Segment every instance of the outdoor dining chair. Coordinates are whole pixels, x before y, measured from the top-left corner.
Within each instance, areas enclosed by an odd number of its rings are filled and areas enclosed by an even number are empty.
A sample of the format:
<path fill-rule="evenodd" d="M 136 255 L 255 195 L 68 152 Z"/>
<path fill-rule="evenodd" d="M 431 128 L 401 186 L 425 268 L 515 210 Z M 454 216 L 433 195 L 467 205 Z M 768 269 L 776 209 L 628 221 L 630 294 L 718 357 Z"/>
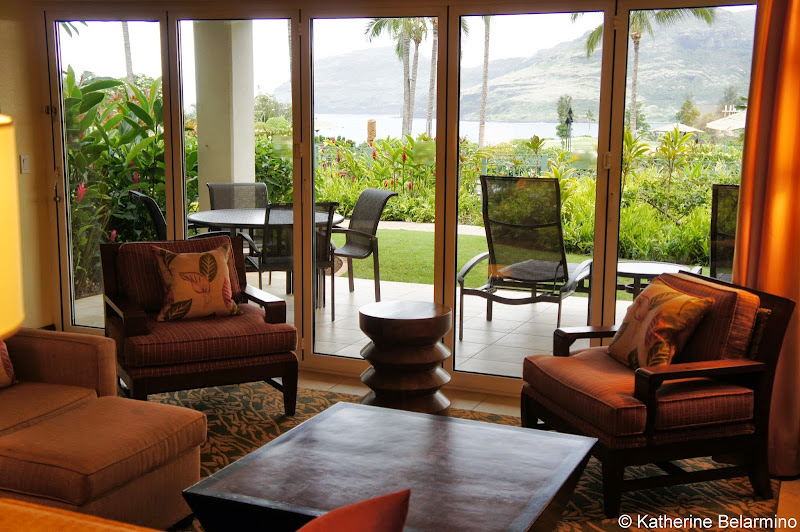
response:
<path fill-rule="evenodd" d="M 738 209 L 739 185 L 732 185 L 712 184 L 712 191 L 710 250 L 710 277 L 731 281 L 732 275 Z"/>
<path fill-rule="evenodd" d="M 334 251 L 335 256 L 347 259 L 348 269 L 349 288 L 350 292 L 354 292 L 353 259 L 365 259 L 373 254 L 373 260 L 375 291 L 375 301 L 380 302 L 380 274 L 377 229 L 383 211 L 389 199 L 399 194 L 396 192 L 370 188 L 362 191 L 357 201 L 350 219 L 349 229 L 333 227 L 333 233 L 344 233 L 346 238 L 345 244 Z"/>
<path fill-rule="evenodd" d="M 464 295 L 475 295 L 487 300 L 487 321 L 492 321 L 492 306 L 494 302 L 512 305 L 530 304 L 540 302 L 556 303 L 558 307 L 557 326 L 560 326 L 562 300 L 579 290 L 590 276 L 592 260 L 588 259 L 579 265 L 568 264 L 565 250 L 561 217 L 561 204 L 559 180 L 549 178 L 524 178 L 481 176 L 482 208 L 488 251 L 473 257 L 458 273 L 457 280 L 460 288 L 459 305 L 459 340 L 463 339 Z M 472 269 L 488 259 L 487 282 L 479 288 L 466 287 L 465 279 Z M 527 296 L 513 298 L 509 291 L 526 292 Z"/>

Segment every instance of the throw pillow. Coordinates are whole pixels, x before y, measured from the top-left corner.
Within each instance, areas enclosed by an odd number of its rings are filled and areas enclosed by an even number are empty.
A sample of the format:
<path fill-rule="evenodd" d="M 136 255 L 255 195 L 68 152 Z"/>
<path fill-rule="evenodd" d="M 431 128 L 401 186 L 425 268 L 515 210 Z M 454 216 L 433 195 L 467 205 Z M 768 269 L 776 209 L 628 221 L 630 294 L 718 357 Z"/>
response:
<path fill-rule="evenodd" d="M 302 527 L 298 532 L 399 532 L 403 530 L 407 515 L 410 495 L 410 489 L 377 497 L 333 510 L 311 521 Z"/>
<path fill-rule="evenodd" d="M 608 348 L 608 354 L 620 362 L 634 369 L 639 367 L 667 365 L 686 342 L 713 302 L 712 299 L 694 297 L 675 290 L 655 278 L 635 299 L 629 308 L 621 325 Z"/>
<path fill-rule="evenodd" d="M 188 253 L 178 254 L 156 246 L 153 247 L 166 294 L 164 304 L 158 316 L 158 321 L 166 321 L 213 316 L 225 316 L 242 314 L 233 299 L 227 262 L 230 251 L 229 245 L 224 245 L 214 250 L 200 253 Z"/>
<path fill-rule="evenodd" d="M 15 382 L 14 371 L 6 344 L 2 341 L 0 341 L 0 389 L 10 386 Z"/>

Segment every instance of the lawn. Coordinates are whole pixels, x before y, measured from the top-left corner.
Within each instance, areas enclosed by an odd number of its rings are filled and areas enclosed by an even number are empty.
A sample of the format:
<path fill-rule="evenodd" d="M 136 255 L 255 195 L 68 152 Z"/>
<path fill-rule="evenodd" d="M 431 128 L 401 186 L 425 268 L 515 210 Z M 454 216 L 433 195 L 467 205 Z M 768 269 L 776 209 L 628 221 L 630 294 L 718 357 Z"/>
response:
<path fill-rule="evenodd" d="M 379 229 L 377 233 L 379 240 L 381 280 L 388 281 L 429 284 L 433 284 L 434 274 L 434 233 L 430 232 L 403 230 L 383 230 Z M 457 267 L 461 267 L 473 257 L 487 250 L 486 237 L 474 235 L 460 235 L 457 242 L 458 250 Z M 373 279 L 373 267 L 372 256 L 365 260 L 354 260 L 354 272 L 356 278 Z M 467 278 L 467 286 L 480 286 L 487 280 L 485 263 L 474 269 Z M 586 257 L 579 255 L 566 255 L 569 262 L 581 263 Z M 344 235 L 334 235 L 333 239 L 337 246 L 344 244 Z"/>

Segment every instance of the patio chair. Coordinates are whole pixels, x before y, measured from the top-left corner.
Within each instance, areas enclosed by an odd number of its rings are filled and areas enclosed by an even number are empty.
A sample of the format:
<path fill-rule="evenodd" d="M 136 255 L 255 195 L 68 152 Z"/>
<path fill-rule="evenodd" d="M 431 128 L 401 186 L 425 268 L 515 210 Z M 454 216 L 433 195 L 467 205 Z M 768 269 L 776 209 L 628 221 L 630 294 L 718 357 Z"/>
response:
<path fill-rule="evenodd" d="M 331 238 L 333 226 L 333 218 L 338 202 L 317 202 L 315 206 L 316 211 L 327 215 L 327 224 L 323 226 L 317 226 L 315 233 L 315 240 L 314 244 L 316 252 L 316 296 L 317 308 L 325 307 L 326 303 L 325 272 L 329 269 L 331 278 L 331 301 L 330 305 L 331 311 L 331 321 L 335 321 L 335 285 L 334 281 L 335 269 L 335 257 L 334 252 L 336 247 Z"/>
<path fill-rule="evenodd" d="M 265 272 L 282 271 L 286 273 L 286 293 L 290 295 L 293 291 L 293 281 L 292 277 L 293 267 L 293 247 L 291 226 L 273 226 L 269 224 L 270 212 L 276 210 L 286 210 L 291 214 L 293 203 L 271 203 L 266 206 L 263 233 L 264 237 L 260 246 L 246 234 L 241 234 L 251 250 L 256 250 L 253 263 L 259 275 L 259 289 L 262 285 L 262 274 Z"/>
<path fill-rule="evenodd" d="M 265 208 L 269 202 L 269 197 L 267 184 L 259 182 L 252 183 L 206 183 L 208 189 L 210 206 L 210 210 L 227 209 Z M 248 233 L 250 239 L 256 242 L 257 246 L 248 250 L 246 266 L 252 270 L 257 270 L 257 262 L 256 258 L 262 237 L 262 230 L 249 229 Z M 271 285 L 271 271 L 267 282 Z"/>
<path fill-rule="evenodd" d="M 732 279 L 733 258 L 735 245 L 735 237 L 737 222 L 739 191 L 739 185 L 730 185 L 712 184 L 711 224 L 710 239 L 710 277 L 728 281 Z"/>
<path fill-rule="evenodd" d="M 553 341 L 553 354 L 531 355 L 524 360 L 521 399 L 522 427 L 547 428 L 599 438 L 591 453 L 602 462 L 604 509 L 607 518 L 618 517 L 622 492 L 747 475 L 757 495 L 772 498 L 767 455 L 770 407 L 774 378 L 782 343 L 795 303 L 787 299 L 691 273 L 662 274 L 635 299 L 621 326 L 573 327 L 555 330 Z M 737 464 L 707 469 L 683 468 L 672 461 L 711 455 L 719 464 Z M 612 338 L 611 345 L 568 351 L 578 338 Z M 642 477 L 645 471 L 625 477 L 625 467 L 652 464 L 667 474 Z M 705 307 L 705 313 L 681 321 L 681 313 L 699 303 Z M 630 356 L 625 331 L 632 331 L 630 341 L 636 345 Z M 625 345 L 612 354 L 615 343 Z M 672 359 L 660 355 L 665 347 Z M 643 500 L 652 502 L 664 494 Z"/>
<path fill-rule="evenodd" d="M 464 295 L 474 295 L 487 299 L 487 321 L 492 321 L 492 306 L 494 302 L 512 305 L 530 304 L 540 302 L 556 303 L 558 307 L 557 326 L 560 326 L 562 301 L 579 289 L 589 291 L 583 284 L 590 277 L 592 260 L 587 260 L 578 265 L 567 263 L 562 230 L 559 180 L 547 178 L 524 178 L 481 176 L 482 210 L 488 246 L 488 251 L 473 257 L 458 273 L 457 280 L 460 288 L 459 305 L 459 340 L 463 339 Z M 488 259 L 487 283 L 478 288 L 465 287 L 465 278 L 474 267 Z M 513 298 L 506 290 L 530 293 L 526 296 Z"/>
<path fill-rule="evenodd" d="M 166 221 L 163 213 L 153 197 L 132 190 L 128 192 L 132 198 L 142 204 L 146 209 L 156 234 L 156 240 L 162 241 L 167 239 L 167 230 Z M 187 239 L 213 237 L 211 236 L 229 235 L 228 231 L 210 231 L 203 233 L 199 233 L 195 235 L 188 236 Z"/>
<path fill-rule="evenodd" d="M 354 292 L 353 259 L 365 259 L 373 254 L 375 293 L 375 301 L 380 302 L 380 276 L 377 229 L 382 213 L 389 199 L 399 194 L 396 192 L 371 188 L 362 191 L 356 203 L 347 229 L 334 227 L 331 232 L 345 234 L 346 238 L 345 244 L 334 251 L 335 256 L 347 259 L 348 269 L 349 288 L 350 292 Z"/>

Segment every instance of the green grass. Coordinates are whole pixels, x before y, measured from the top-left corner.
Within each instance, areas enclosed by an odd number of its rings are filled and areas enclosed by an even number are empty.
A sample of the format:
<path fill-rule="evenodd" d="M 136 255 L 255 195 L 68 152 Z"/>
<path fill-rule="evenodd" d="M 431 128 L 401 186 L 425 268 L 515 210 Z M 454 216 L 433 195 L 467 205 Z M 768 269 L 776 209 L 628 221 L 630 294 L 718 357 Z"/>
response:
<path fill-rule="evenodd" d="M 389 281 L 428 284 L 433 284 L 434 274 L 434 234 L 430 232 L 403 230 L 383 230 L 379 229 L 377 233 L 379 240 L 381 280 Z M 471 235 L 460 235 L 458 239 L 457 247 L 458 251 L 457 265 L 459 269 L 473 257 L 488 250 L 485 236 Z M 374 279 L 372 256 L 364 260 L 354 260 L 354 273 L 357 278 Z M 467 277 L 467 286 L 480 286 L 487 280 L 485 263 L 476 267 Z M 580 255 L 567 255 L 568 262 L 579 263 L 588 258 Z M 337 246 L 344 245 L 344 235 L 334 235 L 333 239 Z"/>

